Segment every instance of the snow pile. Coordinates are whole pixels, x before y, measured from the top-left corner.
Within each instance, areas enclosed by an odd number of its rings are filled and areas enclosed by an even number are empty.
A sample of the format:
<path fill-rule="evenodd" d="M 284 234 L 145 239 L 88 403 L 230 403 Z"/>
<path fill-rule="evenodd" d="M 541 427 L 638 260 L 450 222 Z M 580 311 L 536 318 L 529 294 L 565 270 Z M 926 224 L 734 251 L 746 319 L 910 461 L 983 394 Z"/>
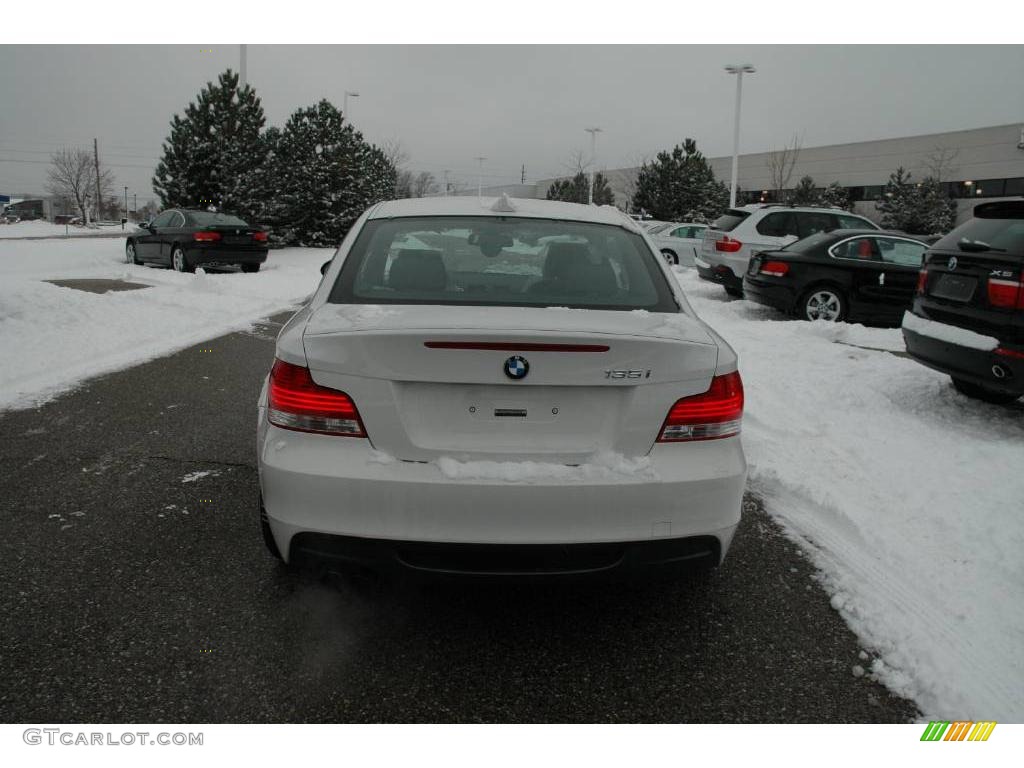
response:
<path fill-rule="evenodd" d="M 1024 411 L 987 405 L 958 396 L 944 376 L 909 359 L 875 350 L 903 349 L 900 330 L 799 322 L 750 302 L 728 300 L 720 287 L 701 281 L 694 272 L 677 270 L 677 275 L 696 311 L 737 350 L 746 396 L 743 439 L 750 467 L 750 487 L 818 565 L 835 606 L 878 658 L 870 672 L 898 692 L 914 697 L 926 716 L 1024 721 L 1024 516 Z"/>
<path fill-rule="evenodd" d="M 319 266 L 332 252 L 314 249 L 272 250 L 261 272 L 255 274 L 227 273 L 197 275 L 181 274 L 162 269 L 124 264 L 124 242 L 119 239 L 83 239 L 77 240 L 0 241 L 0 360 L 0 409 L 33 406 L 87 378 L 151 359 L 232 331 L 248 329 L 254 321 L 294 306 L 315 290 L 320 279 Z M 44 279 L 114 278 L 153 286 L 142 290 L 97 294 L 52 285 Z"/>
<path fill-rule="evenodd" d="M 135 224 L 126 224 L 123 232 L 120 223 L 100 225 L 94 228 L 90 227 L 57 225 L 47 221 L 37 220 L 30 221 L 20 221 L 14 224 L 0 226 L 0 239 L 6 239 L 36 237 L 63 237 L 67 235 L 73 237 L 85 237 L 101 235 L 126 234 L 136 230 Z"/>
<path fill-rule="evenodd" d="M 648 457 L 628 458 L 616 453 L 604 452 L 595 455 L 590 462 L 573 466 L 564 464 L 531 461 L 515 462 L 483 461 L 458 461 L 449 457 L 442 457 L 435 462 L 443 475 L 449 479 L 494 481 L 518 484 L 528 484 L 618 482 L 656 481 L 660 478 Z"/>

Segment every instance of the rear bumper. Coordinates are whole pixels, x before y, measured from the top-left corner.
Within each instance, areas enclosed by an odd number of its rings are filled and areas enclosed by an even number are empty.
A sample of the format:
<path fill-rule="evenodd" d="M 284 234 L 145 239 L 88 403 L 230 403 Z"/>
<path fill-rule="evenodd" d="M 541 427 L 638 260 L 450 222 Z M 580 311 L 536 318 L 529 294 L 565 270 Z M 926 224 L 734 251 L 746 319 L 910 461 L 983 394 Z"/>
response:
<path fill-rule="evenodd" d="M 772 283 L 747 276 L 742 282 L 744 295 L 746 299 L 790 313 L 794 310 L 797 300 L 797 294 L 792 286 Z"/>
<path fill-rule="evenodd" d="M 1001 345 L 999 349 L 1006 350 L 1012 354 L 1000 354 L 993 350 L 985 350 L 965 346 L 904 327 L 902 330 L 908 354 L 918 362 L 941 372 L 997 392 L 1020 395 L 1024 394 L 1024 346 Z M 947 326 L 955 331 L 961 330 L 951 326 Z"/>
<path fill-rule="evenodd" d="M 720 538 L 708 536 L 612 543 L 557 544 L 553 545 L 437 543 L 365 538 L 300 532 L 291 541 L 289 562 L 298 567 L 345 570 L 365 568 L 394 575 L 481 577 L 600 577 L 623 578 L 680 572 L 717 566 L 721 558 Z"/>
<path fill-rule="evenodd" d="M 194 246 L 186 249 L 186 255 L 189 261 L 193 266 L 239 264 L 261 264 L 266 261 L 269 249 L 235 248 L 219 246 Z"/>
<path fill-rule="evenodd" d="M 713 265 L 700 258 L 696 263 L 697 273 L 702 279 L 739 290 L 743 290 L 743 280 L 737 277 L 729 267 L 724 265 Z"/>
<path fill-rule="evenodd" d="M 642 544 L 709 536 L 716 540 L 715 562 L 724 557 L 739 519 L 747 467 L 738 437 L 694 443 L 658 445 L 650 455 L 652 472 L 643 477 L 621 476 L 607 478 L 581 472 L 578 479 L 538 480 L 528 482 L 446 477 L 437 464 L 381 459 L 365 439 L 331 437 L 283 430 L 268 424 L 262 408 L 258 443 L 260 483 L 268 522 L 280 551 L 289 558 L 293 549 L 329 552 L 339 548 L 342 558 L 378 554 L 390 562 L 414 544 L 467 545 L 556 546 L 551 551 L 583 545 L 616 545 L 618 553 L 595 569 L 606 570 L 654 557 Z M 324 540 L 297 537 L 305 533 L 345 538 L 324 548 Z M 677 544 L 683 554 L 691 544 Z"/>

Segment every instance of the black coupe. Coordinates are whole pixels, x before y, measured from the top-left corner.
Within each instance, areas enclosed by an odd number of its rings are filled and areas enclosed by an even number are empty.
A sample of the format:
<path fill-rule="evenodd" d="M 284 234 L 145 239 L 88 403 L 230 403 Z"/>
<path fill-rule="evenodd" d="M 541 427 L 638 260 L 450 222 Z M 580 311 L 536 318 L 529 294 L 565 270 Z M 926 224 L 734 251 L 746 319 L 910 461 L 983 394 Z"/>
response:
<path fill-rule="evenodd" d="M 912 236 L 868 230 L 835 230 L 815 234 L 791 244 L 783 249 L 758 253 L 751 260 L 742 284 L 745 298 L 795 314 L 802 319 L 836 321 L 848 320 L 876 324 L 897 325 L 913 300 L 926 243 Z"/>
<path fill-rule="evenodd" d="M 221 266 L 238 264 L 244 272 L 257 272 L 266 260 L 268 251 L 268 239 L 266 230 L 251 226 L 242 219 L 228 214 L 203 210 L 171 209 L 161 213 L 150 222 L 139 225 L 139 230 L 128 237 L 126 245 L 126 260 L 133 264 L 153 263 L 167 265 L 180 272 L 193 272 L 197 266 Z"/>

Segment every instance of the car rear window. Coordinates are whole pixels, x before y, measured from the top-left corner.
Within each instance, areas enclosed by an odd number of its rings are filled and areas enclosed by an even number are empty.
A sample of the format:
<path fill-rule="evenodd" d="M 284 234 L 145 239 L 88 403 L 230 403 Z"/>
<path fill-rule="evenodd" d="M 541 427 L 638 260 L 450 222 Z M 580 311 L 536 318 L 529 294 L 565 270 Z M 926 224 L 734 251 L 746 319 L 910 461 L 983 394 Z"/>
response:
<path fill-rule="evenodd" d="M 731 231 L 737 227 L 741 222 L 750 216 L 750 212 L 736 209 L 730 209 L 711 224 L 712 228 L 722 231 Z"/>
<path fill-rule="evenodd" d="M 369 221 L 360 232 L 330 293 L 332 303 L 521 306 L 563 306 L 576 308 L 673 312 L 680 311 L 657 259 L 640 236 L 621 227 L 600 224 L 513 217 L 410 217 Z"/>
<path fill-rule="evenodd" d="M 808 253 L 816 250 L 824 243 L 835 239 L 835 234 L 827 232 L 820 232 L 793 242 L 783 247 L 782 250 L 798 253 Z"/>
<path fill-rule="evenodd" d="M 1014 255 L 1024 255 L 1024 215 L 1020 218 L 974 218 L 954 229 L 935 243 L 932 248 L 936 250 L 956 251 L 961 250 L 1005 252 Z"/>
<path fill-rule="evenodd" d="M 245 227 L 249 226 L 245 221 L 235 216 L 222 213 L 203 211 L 197 211 L 188 213 L 197 226 L 203 227 L 216 226 L 234 226 Z"/>

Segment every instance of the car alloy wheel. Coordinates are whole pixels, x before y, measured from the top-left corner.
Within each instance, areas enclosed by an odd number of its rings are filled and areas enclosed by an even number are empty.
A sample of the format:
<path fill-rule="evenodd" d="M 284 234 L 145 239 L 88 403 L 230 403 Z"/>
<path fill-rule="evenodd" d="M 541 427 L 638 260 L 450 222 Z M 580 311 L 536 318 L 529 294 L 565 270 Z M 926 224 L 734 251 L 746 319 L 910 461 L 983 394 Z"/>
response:
<path fill-rule="evenodd" d="M 135 247 L 133 243 L 129 242 L 126 247 L 126 263 L 132 264 L 136 264 L 138 262 L 136 260 Z"/>
<path fill-rule="evenodd" d="M 837 293 L 829 289 L 818 289 L 809 294 L 804 304 L 804 313 L 807 320 L 820 320 L 835 322 L 843 318 L 843 301 Z"/>
<path fill-rule="evenodd" d="M 185 272 L 186 270 L 185 259 L 183 251 L 179 248 L 175 248 L 172 254 L 172 265 L 174 270 L 178 272 Z"/>
<path fill-rule="evenodd" d="M 678 257 L 673 251 L 666 249 L 661 251 L 663 256 L 666 260 L 668 264 L 673 265 L 678 265 L 679 263 Z"/>

